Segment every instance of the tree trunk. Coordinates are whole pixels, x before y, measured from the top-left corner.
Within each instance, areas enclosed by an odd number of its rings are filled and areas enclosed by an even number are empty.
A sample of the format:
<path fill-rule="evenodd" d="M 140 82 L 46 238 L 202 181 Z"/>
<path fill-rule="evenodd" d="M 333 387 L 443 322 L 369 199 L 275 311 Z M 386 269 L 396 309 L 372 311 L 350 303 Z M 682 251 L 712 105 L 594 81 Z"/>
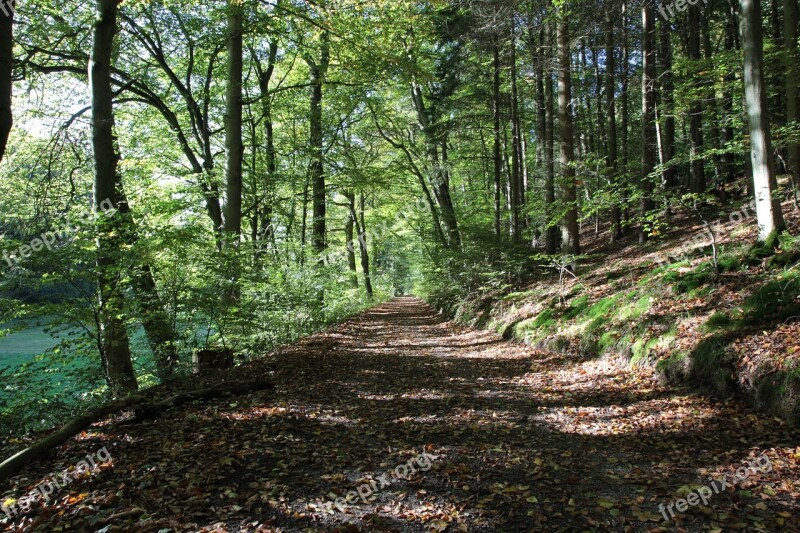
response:
<path fill-rule="evenodd" d="M 720 116 L 716 88 L 712 78 L 704 85 L 708 85 L 707 102 L 707 114 L 709 122 L 709 131 L 711 138 L 711 147 L 715 150 L 711 157 L 714 168 L 714 186 L 720 199 L 725 201 L 725 191 L 722 176 L 723 172 L 721 154 L 721 141 L 722 137 L 720 129 Z M 710 23 L 710 16 L 704 12 L 703 17 L 703 46 L 705 59 L 708 64 L 712 64 L 714 56 Z"/>
<path fill-rule="evenodd" d="M 176 334 L 164 303 L 159 295 L 152 267 L 146 262 L 132 267 L 130 278 L 130 286 L 134 292 L 135 307 L 156 363 L 156 374 L 162 382 L 170 378 L 178 361 L 177 347 L 175 343 Z M 126 245 L 131 248 L 135 247 L 139 238 L 135 220 L 126 196 L 125 189 L 120 181 L 117 186 L 118 204 L 119 211 L 116 216 L 125 218 L 121 222 L 127 226 L 127 230 L 124 235 Z"/>
<path fill-rule="evenodd" d="M 703 194 L 706 190 L 706 181 L 703 155 L 702 157 L 704 143 L 703 134 L 703 102 L 699 98 L 692 101 L 689 106 L 690 122 L 691 166 L 690 165 L 691 181 L 690 192 L 697 194 Z M 689 6 L 688 15 L 688 56 L 695 70 L 701 58 L 700 40 L 700 19 L 701 15 L 699 6 Z M 699 74 L 695 71 L 695 78 Z"/>
<path fill-rule="evenodd" d="M 786 73 L 785 82 L 787 123 L 800 129 L 800 55 L 798 51 L 798 23 L 800 16 L 798 5 L 798 0 L 784 0 L 784 36 L 786 59 Z M 792 177 L 796 208 L 798 191 L 800 187 L 800 144 L 795 137 L 788 147 L 789 169 Z"/>
<path fill-rule="evenodd" d="M 646 227 L 646 218 L 654 208 L 653 193 L 653 184 L 651 176 L 656 164 L 657 151 L 655 99 L 656 69 L 655 61 L 656 57 L 655 51 L 656 45 L 655 10 L 652 0 L 645 0 L 642 5 L 642 22 L 643 26 L 642 51 L 642 162 L 641 188 L 639 244 L 644 244 L 648 239 L 649 234 Z"/>
<path fill-rule="evenodd" d="M 330 34 L 325 30 L 321 36 L 319 61 L 307 59 L 310 69 L 311 96 L 310 101 L 310 141 L 311 157 L 310 176 L 312 188 L 313 219 L 312 232 L 312 239 L 313 249 L 316 254 L 321 256 L 327 247 L 326 236 L 326 180 L 324 168 L 324 144 L 322 117 L 323 87 L 330 62 Z"/>
<path fill-rule="evenodd" d="M 573 166 L 574 155 L 573 123 L 571 106 L 572 96 L 571 69 L 569 25 L 563 13 L 559 13 L 557 25 L 558 75 L 558 114 L 561 127 L 561 143 L 560 156 L 562 187 L 562 198 L 566 205 L 566 212 L 562 227 L 562 250 L 564 254 L 580 255 L 580 248 L 575 170 Z"/>
<path fill-rule="evenodd" d="M 668 21 L 662 19 L 660 23 L 659 44 L 659 56 L 661 71 L 659 75 L 660 81 L 660 109 L 662 118 L 661 143 L 661 157 L 665 165 L 662 176 L 664 188 L 671 189 L 677 186 L 677 170 L 674 165 L 668 164 L 675 157 L 675 120 L 673 62 L 671 36 L 671 29 Z"/>
<path fill-rule="evenodd" d="M 493 41 L 493 128 L 494 142 L 493 151 L 494 173 L 494 226 L 495 236 L 500 237 L 502 233 L 501 225 L 502 211 L 501 199 L 502 177 L 501 122 L 501 103 L 500 50 L 496 34 Z"/>
<path fill-rule="evenodd" d="M 0 162 L 2 162 L 12 126 L 12 82 L 13 60 L 13 21 L 15 4 L 14 0 L 0 2 Z"/>
<path fill-rule="evenodd" d="M 627 0 L 623 0 L 622 5 L 622 54 L 621 77 L 621 90 L 620 94 L 621 104 L 621 129 L 622 133 L 621 146 L 623 181 L 622 186 L 623 206 L 623 210 L 625 221 L 629 222 L 629 210 L 628 201 L 629 197 L 628 188 L 628 175 L 630 159 L 629 140 L 629 83 L 630 77 L 629 73 L 630 57 L 628 22 L 629 21 Z"/>
<path fill-rule="evenodd" d="M 510 114 L 512 137 L 511 142 L 512 146 L 511 163 L 511 179 L 510 188 L 512 227 L 512 238 L 514 243 L 518 244 L 522 242 L 522 193 L 524 189 L 522 181 L 521 162 L 521 140 L 519 114 L 516 55 L 516 33 L 512 19 L 511 26 L 511 45 L 510 71 L 511 91 Z"/>
<path fill-rule="evenodd" d="M 354 210 L 350 214 L 356 222 L 359 235 L 359 246 L 362 271 L 364 278 L 364 283 L 366 292 L 369 298 L 373 298 L 374 294 L 371 277 L 370 265 L 370 261 L 368 252 L 367 233 L 365 222 L 365 195 L 361 192 L 359 200 L 359 212 L 357 216 Z"/>
<path fill-rule="evenodd" d="M 241 234 L 242 204 L 242 172 L 243 164 L 242 115 L 243 39 L 243 12 L 241 4 L 235 0 L 229 0 L 227 18 L 227 75 L 225 133 L 225 143 L 227 159 L 226 174 L 226 195 L 224 211 L 224 228 L 230 244 L 235 245 Z"/>
<path fill-rule="evenodd" d="M 92 51 L 89 66 L 89 75 L 92 104 L 92 142 L 94 154 L 94 210 L 97 215 L 97 256 L 99 305 L 97 319 L 102 362 L 109 387 L 115 395 L 137 390 L 138 386 L 132 362 L 125 322 L 120 264 L 124 250 L 118 226 L 123 218 L 105 214 L 109 207 L 118 208 L 117 188 L 119 183 L 118 168 L 119 158 L 114 128 L 113 95 L 111 84 L 111 61 L 117 27 L 118 0 L 97 0 L 96 5 L 97 12 L 93 30 Z"/>
<path fill-rule="evenodd" d="M 750 137 L 754 192 L 759 230 L 758 241 L 765 242 L 776 232 L 782 231 L 785 227 L 780 201 L 772 198 L 777 189 L 777 183 L 774 165 L 769 113 L 765 87 L 763 53 L 763 35 L 761 9 L 759 0 L 740 0 L 741 19 L 740 21 L 741 35 L 744 51 L 744 72 L 745 98 Z"/>
<path fill-rule="evenodd" d="M 735 180 L 736 172 L 735 156 L 730 144 L 734 139 L 734 129 L 733 88 L 735 84 L 736 73 L 732 68 L 724 77 L 721 109 L 722 107 L 722 120 L 721 143 L 725 150 L 722 156 L 723 179 L 727 183 L 731 183 Z M 725 37 L 725 51 L 737 50 L 739 45 L 738 32 L 738 25 L 736 19 L 736 12 L 735 5 L 727 5 Z"/>
<path fill-rule="evenodd" d="M 606 159 L 606 164 L 608 168 L 610 184 L 613 190 L 618 190 L 620 178 L 618 172 L 618 148 L 616 110 L 616 87 L 615 72 L 616 68 L 615 53 L 614 26 L 612 12 L 610 6 L 606 8 L 605 31 L 605 61 L 606 65 L 605 80 L 607 148 Z M 616 242 L 623 237 L 622 226 L 622 214 L 618 202 L 613 203 L 611 217 L 611 236 L 612 242 Z"/>
<path fill-rule="evenodd" d="M 343 194 L 348 201 L 348 213 L 345 228 L 345 235 L 347 251 L 348 265 L 351 276 L 351 282 L 354 289 L 359 287 L 358 279 L 355 252 L 355 225 L 357 221 L 355 215 L 355 198 L 353 193 L 345 191 Z"/>
<path fill-rule="evenodd" d="M 264 182 L 264 205 L 259 214 L 261 231 L 259 237 L 261 244 L 259 248 L 260 252 L 264 252 L 274 237 L 274 228 L 272 217 L 273 188 L 276 179 L 277 163 L 274 135 L 274 127 L 272 113 L 272 104 L 270 96 L 270 83 L 274 73 L 278 50 L 278 41 L 271 41 L 269 48 L 267 68 L 263 69 L 258 61 L 254 61 L 258 75 L 260 92 L 262 100 L 262 119 L 264 123 L 264 144 L 266 163 L 266 176 Z"/>

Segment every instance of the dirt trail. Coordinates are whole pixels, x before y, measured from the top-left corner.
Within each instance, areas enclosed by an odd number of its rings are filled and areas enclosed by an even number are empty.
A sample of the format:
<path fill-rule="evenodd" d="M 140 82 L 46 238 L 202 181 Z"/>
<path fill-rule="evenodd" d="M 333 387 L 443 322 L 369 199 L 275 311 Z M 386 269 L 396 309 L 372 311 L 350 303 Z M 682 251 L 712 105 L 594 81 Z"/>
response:
<path fill-rule="evenodd" d="M 133 512 L 111 520 L 111 531 L 157 530 L 278 531 L 612 531 L 705 530 L 800 531 L 800 433 L 734 402 L 719 402 L 660 386 L 650 377 L 601 361 L 576 361 L 567 356 L 543 353 L 485 332 L 454 326 L 416 298 L 399 298 L 246 368 L 245 373 L 272 373 L 277 389 L 237 399 L 182 408 L 151 422 L 132 425 L 109 423 L 65 448 L 41 470 L 56 471 L 90 449 L 107 445 L 114 463 L 63 490 L 47 505 L 24 519 L 79 528 L 108 525 L 109 514 Z M 720 489 L 709 480 L 734 472 L 765 452 L 771 468 L 750 468 L 745 479 L 679 514 L 673 502 L 695 491 Z M 368 501 L 336 506 L 336 498 L 360 489 Z M 665 522 L 658 505 L 673 509 L 674 522 Z"/>

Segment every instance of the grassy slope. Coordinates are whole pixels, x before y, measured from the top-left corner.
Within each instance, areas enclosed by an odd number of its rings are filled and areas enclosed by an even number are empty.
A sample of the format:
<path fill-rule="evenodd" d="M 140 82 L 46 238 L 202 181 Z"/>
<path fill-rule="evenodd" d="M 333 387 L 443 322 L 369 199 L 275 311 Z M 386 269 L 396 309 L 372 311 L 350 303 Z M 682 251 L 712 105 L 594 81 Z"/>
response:
<path fill-rule="evenodd" d="M 614 245 L 608 245 L 608 232 L 584 231 L 585 254 L 598 254 L 597 259 L 580 267 L 578 278 L 559 286 L 558 277 L 548 276 L 512 293 L 503 293 L 464 300 L 450 311 L 457 319 L 494 329 L 511 338 L 580 358 L 615 357 L 632 364 L 654 366 L 665 381 L 689 384 L 724 395 L 743 394 L 756 406 L 798 424 L 800 418 L 800 239 L 782 238 L 777 253 L 752 247 L 756 237 L 755 218 L 732 217 L 729 211 L 716 213 L 712 220 L 722 219 L 727 224 L 720 234 L 722 272 L 717 280 L 711 267 L 710 238 L 702 238 L 704 225 L 687 213 L 671 217 L 669 232 L 643 247 L 635 245 L 633 235 Z M 800 216 L 788 203 L 784 205 L 790 235 L 800 235 Z M 669 253 L 682 259 L 665 265 L 657 261 Z"/>

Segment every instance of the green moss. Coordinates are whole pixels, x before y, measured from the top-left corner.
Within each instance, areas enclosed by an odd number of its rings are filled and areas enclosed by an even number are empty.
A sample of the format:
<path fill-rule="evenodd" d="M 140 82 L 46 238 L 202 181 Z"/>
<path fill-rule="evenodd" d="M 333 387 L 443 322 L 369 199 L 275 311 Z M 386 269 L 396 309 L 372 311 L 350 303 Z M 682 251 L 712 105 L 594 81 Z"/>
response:
<path fill-rule="evenodd" d="M 576 317 L 583 313 L 589 306 L 589 298 L 586 294 L 572 301 L 569 308 L 565 312 L 563 316 L 563 320 L 571 320 Z"/>
<path fill-rule="evenodd" d="M 725 352 L 726 340 L 721 337 L 711 337 L 700 342 L 691 353 L 690 378 L 713 387 L 720 393 L 729 393 L 734 387 L 732 362 Z"/>
<path fill-rule="evenodd" d="M 703 330 L 707 332 L 713 332 L 723 330 L 727 330 L 735 326 L 736 322 L 727 314 L 722 312 L 717 312 L 712 315 L 702 327 Z"/>
<path fill-rule="evenodd" d="M 605 332 L 601 335 L 598 341 L 598 347 L 599 353 L 604 353 L 608 351 L 616 345 L 621 335 L 618 330 L 613 330 Z"/>

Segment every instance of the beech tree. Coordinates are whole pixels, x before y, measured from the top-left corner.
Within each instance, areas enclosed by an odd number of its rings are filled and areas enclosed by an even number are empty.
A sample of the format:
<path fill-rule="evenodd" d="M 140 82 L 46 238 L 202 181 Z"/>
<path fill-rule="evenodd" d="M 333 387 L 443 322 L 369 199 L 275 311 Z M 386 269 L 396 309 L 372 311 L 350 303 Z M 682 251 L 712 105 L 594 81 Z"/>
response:
<path fill-rule="evenodd" d="M 121 278 L 124 274 L 120 267 L 122 243 L 118 233 L 121 219 L 107 213 L 108 207 L 119 209 L 118 189 L 120 182 L 118 171 L 119 156 L 116 139 L 113 103 L 114 96 L 111 85 L 112 57 L 115 37 L 118 31 L 117 20 L 118 0 L 97 0 L 89 70 L 92 106 L 92 143 L 94 154 L 94 210 L 97 217 L 97 256 L 99 304 L 97 318 L 103 365 L 109 386 L 114 392 L 123 393 L 136 390 L 138 386 L 136 375 L 133 368 L 124 312 L 124 302 Z"/>
<path fill-rule="evenodd" d="M 764 242 L 776 233 L 782 231 L 785 227 L 780 201 L 774 195 L 777 191 L 777 182 L 773 157 L 772 138 L 764 76 L 763 35 L 761 8 L 758 0 L 740 0 L 741 20 L 741 35 L 744 51 L 744 88 L 750 137 L 750 150 L 759 233 L 758 240 Z"/>

